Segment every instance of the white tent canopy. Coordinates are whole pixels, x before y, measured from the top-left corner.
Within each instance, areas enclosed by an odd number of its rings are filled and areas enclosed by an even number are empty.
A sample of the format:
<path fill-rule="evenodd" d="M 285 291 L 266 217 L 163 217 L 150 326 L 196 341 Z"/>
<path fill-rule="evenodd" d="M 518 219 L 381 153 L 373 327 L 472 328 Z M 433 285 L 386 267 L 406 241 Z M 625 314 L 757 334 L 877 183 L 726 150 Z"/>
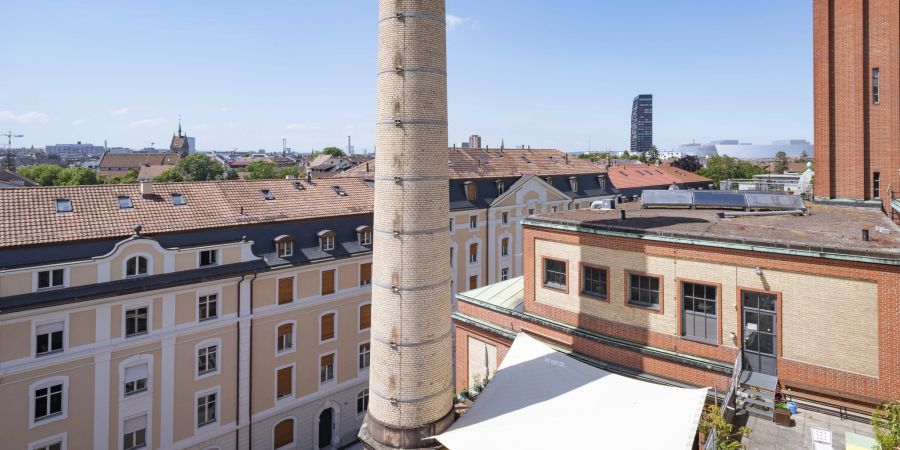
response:
<path fill-rule="evenodd" d="M 554 350 L 541 342 L 523 333 L 518 335 L 492 380 L 465 414 L 437 439 L 450 450 L 541 449 L 691 449 L 708 389 L 686 389 L 659 385 L 609 373 Z"/>

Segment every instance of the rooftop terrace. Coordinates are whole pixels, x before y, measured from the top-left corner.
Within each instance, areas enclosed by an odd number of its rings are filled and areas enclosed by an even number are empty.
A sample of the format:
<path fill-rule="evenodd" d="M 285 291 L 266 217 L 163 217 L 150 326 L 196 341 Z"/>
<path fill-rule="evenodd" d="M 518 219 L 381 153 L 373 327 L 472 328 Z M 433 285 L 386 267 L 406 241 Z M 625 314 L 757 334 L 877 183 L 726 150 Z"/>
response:
<path fill-rule="evenodd" d="M 809 216 L 795 215 L 748 216 L 719 218 L 717 209 L 641 209 L 637 203 L 618 205 L 626 211 L 626 220 L 621 220 L 619 211 L 573 210 L 535 216 L 527 219 L 525 225 L 604 234 L 622 235 L 644 239 L 696 243 L 761 251 L 779 251 L 809 256 L 834 257 L 845 259 L 854 257 L 875 258 L 881 263 L 900 265 L 900 229 L 879 211 L 870 209 L 809 204 Z M 869 241 L 863 241 L 862 229 L 869 230 Z"/>

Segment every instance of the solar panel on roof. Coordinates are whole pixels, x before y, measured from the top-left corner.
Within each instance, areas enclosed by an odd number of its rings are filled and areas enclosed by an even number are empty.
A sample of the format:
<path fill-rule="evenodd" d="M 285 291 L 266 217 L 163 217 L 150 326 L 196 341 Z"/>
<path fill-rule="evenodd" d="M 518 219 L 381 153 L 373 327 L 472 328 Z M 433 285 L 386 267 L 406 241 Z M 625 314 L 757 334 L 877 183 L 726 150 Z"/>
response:
<path fill-rule="evenodd" d="M 805 210 L 806 206 L 801 196 L 795 195 L 771 194 L 765 193 L 746 193 L 745 195 L 750 208 L 757 209 L 798 209 Z"/>
<path fill-rule="evenodd" d="M 733 208 L 747 208 L 747 202 L 743 194 L 739 193 L 723 191 L 693 191 L 693 201 L 695 207 L 710 207 Z"/>
<path fill-rule="evenodd" d="M 693 202 L 690 191 L 649 190 L 642 191 L 642 206 L 646 207 L 649 206 L 692 206 Z"/>

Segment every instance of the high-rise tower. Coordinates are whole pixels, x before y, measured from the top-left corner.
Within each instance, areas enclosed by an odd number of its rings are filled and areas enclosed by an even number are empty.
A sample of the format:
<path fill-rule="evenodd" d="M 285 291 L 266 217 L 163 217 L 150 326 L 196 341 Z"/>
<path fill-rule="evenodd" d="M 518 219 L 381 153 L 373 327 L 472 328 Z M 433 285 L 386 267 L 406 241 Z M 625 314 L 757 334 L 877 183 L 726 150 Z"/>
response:
<path fill-rule="evenodd" d="M 633 101 L 631 120 L 631 136 L 630 153 L 636 153 L 646 151 L 653 145 L 652 120 L 652 95 L 648 94 L 642 94 L 635 97 Z"/>
<path fill-rule="evenodd" d="M 447 219 L 449 211 L 445 0 L 380 0 L 377 99 L 376 158 L 372 308 L 373 320 L 371 332 L 372 355 L 368 414 L 359 435 L 368 448 L 428 448 L 437 444 L 427 437 L 443 432 L 453 421 L 452 400 L 451 276 L 448 254 L 450 246 Z"/>

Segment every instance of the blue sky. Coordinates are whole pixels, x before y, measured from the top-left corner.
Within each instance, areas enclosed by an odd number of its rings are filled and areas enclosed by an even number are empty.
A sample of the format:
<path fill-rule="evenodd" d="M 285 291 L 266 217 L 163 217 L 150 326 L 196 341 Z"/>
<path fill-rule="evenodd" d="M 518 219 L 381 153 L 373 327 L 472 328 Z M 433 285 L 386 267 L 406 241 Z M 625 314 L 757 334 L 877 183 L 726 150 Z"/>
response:
<path fill-rule="evenodd" d="M 203 149 L 280 149 L 282 136 L 295 151 L 344 144 L 349 133 L 358 149 L 373 149 L 377 4 L 376 0 L 282 1 L 68 1 L 14 0 L 4 3 L 0 67 L 0 129 L 26 134 L 13 145 L 38 146 L 79 141 L 120 146 L 167 145 L 181 113 L 185 129 Z M 654 94 L 654 141 L 663 150 L 685 142 L 732 138 L 758 143 L 787 138 L 812 138 L 812 2 L 807 0 L 724 1 L 720 0 L 489 0 L 447 0 L 450 28 L 448 35 L 450 140 L 458 143 L 475 133 L 491 146 L 523 144 L 574 151 L 588 148 L 628 148 L 631 99 L 638 93 Z"/>

